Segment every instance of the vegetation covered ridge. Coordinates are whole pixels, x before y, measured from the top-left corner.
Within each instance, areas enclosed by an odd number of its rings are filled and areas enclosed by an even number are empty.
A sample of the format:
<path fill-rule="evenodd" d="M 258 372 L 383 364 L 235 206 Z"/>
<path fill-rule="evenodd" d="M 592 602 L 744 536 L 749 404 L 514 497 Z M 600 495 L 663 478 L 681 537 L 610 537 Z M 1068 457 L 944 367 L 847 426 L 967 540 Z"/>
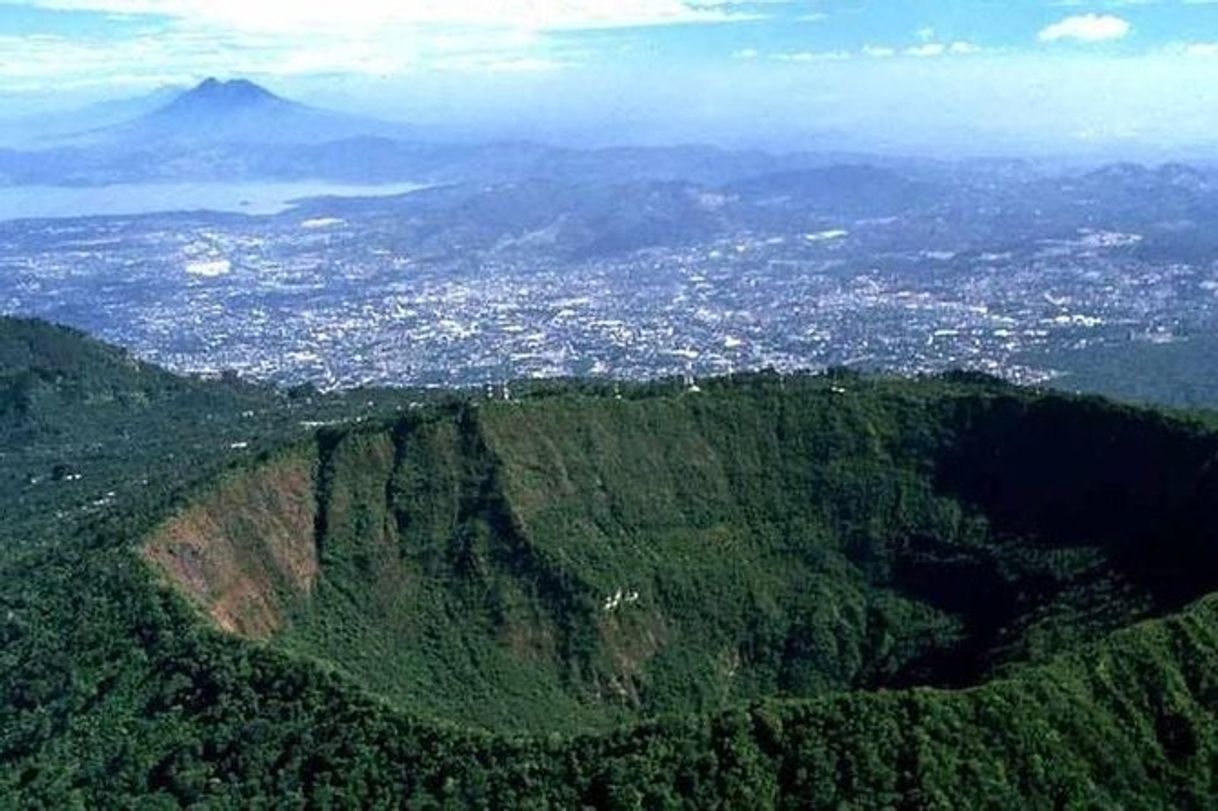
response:
<path fill-rule="evenodd" d="M 223 627 L 324 663 L 399 707 L 429 718 L 499 730 L 588 731 L 662 713 L 712 712 L 753 700 L 910 686 L 965 687 L 1099 638 L 1116 628 L 1179 609 L 1211 590 L 1217 578 L 1207 520 L 1213 513 L 1218 437 L 1198 425 L 1095 400 L 1033 394 L 984 380 L 906 382 L 846 376 L 786 379 L 763 377 L 708 383 L 697 392 L 663 383 L 622 392 L 553 385 L 514 402 L 469 400 L 416 411 L 387 423 L 323 430 L 308 459 L 264 465 L 220 487 L 202 503 L 222 507 L 221 527 L 209 522 L 217 582 L 181 563 L 200 551 L 196 503 L 161 527 L 144 551 Z M 234 621 L 230 602 L 235 582 L 250 614 Z"/>
<path fill-rule="evenodd" d="M 967 375 L 915 382 L 842 375 L 702 381 L 698 392 L 672 381 L 638 386 L 575 382 L 517 384 L 513 402 L 412 392 L 278 393 L 229 381 L 179 381 L 126 362 L 69 365 L 89 351 L 45 325 L 20 324 L 30 366 L 41 367 L 39 405 L 0 412 L 0 472 L 21 486 L 4 488 L 0 595 L 0 805 L 17 807 L 790 808 L 822 807 L 1207 808 L 1218 789 L 1218 609 L 1214 595 L 1215 432 L 1207 422 L 1080 398 L 1046 395 Z M 146 557 L 160 531 L 185 516 L 172 539 L 229 537 L 247 580 L 215 581 L 237 595 L 274 594 L 274 624 L 225 627 L 207 608 L 212 592 L 170 588 Z M 94 395 L 136 390 L 148 380 L 147 397 Z"/>

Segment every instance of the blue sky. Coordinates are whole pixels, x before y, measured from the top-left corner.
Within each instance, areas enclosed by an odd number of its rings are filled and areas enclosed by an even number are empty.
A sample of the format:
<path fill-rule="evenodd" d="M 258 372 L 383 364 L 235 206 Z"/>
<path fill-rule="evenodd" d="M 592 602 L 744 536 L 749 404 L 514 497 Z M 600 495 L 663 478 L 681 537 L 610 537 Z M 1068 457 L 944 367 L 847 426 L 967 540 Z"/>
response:
<path fill-rule="evenodd" d="M 294 0 L 0 0 L 0 98 L 12 107 L 127 95 L 167 84 L 187 84 L 210 75 L 252 77 L 293 96 L 383 116 L 554 137 L 612 130 L 624 139 L 729 141 L 771 146 L 835 143 L 912 148 L 926 144 L 1054 148 L 1131 144 L 1179 147 L 1208 142 L 1218 124 L 1218 9 L 1218 0 L 818 0 Z"/>

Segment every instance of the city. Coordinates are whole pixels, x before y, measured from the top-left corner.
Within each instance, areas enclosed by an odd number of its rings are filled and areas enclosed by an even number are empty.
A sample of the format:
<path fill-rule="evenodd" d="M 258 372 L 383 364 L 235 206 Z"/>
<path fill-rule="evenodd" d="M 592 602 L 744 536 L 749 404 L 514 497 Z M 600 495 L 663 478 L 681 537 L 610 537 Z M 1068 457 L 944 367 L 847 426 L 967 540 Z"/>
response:
<path fill-rule="evenodd" d="M 229 370 L 251 379 L 334 388 L 373 385 L 463 386 L 518 378 L 582 376 L 639 379 L 681 374 L 714 375 L 768 368 L 786 372 L 840 366 L 915 374 L 965 367 L 1024 383 L 1043 383 L 1058 374 L 1057 359 L 1099 345 L 1175 341 L 1216 322 L 1218 266 L 1144 256 L 1142 234 L 1095 228 L 1020 243 L 947 240 L 946 247 L 927 246 L 922 227 L 896 217 L 824 219 L 822 231 L 805 231 L 796 222 L 767 228 L 733 227 L 707 238 L 575 258 L 547 249 L 541 234 L 505 233 L 469 249 L 443 235 L 425 242 L 400 233 L 392 217 L 341 214 L 298 211 L 259 217 L 201 214 L 0 223 L 0 313 L 36 316 L 85 329 L 174 371 L 211 376 Z"/>

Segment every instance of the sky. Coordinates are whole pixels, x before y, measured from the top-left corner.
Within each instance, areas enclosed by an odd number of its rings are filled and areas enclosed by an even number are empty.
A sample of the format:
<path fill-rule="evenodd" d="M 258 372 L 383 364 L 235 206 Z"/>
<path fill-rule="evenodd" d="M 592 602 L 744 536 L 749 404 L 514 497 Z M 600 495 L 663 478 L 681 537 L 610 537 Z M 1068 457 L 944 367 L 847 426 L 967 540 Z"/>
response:
<path fill-rule="evenodd" d="M 196 82 L 208 76 L 247 77 L 308 102 L 470 134 L 606 143 L 700 141 L 736 146 L 990 153 L 1098 151 L 1205 151 L 1218 138 L 1218 0 L 513 0 L 0 0 L 0 102 L 10 114 L 59 108 Z"/>

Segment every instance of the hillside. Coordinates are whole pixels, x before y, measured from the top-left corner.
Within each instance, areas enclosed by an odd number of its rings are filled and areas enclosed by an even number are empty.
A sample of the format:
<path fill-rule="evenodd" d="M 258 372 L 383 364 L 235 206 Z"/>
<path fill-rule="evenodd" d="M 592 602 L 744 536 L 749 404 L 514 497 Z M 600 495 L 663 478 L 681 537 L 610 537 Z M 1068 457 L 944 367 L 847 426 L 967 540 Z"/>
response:
<path fill-rule="evenodd" d="M 161 526 L 145 548 L 148 557 L 222 628 L 319 659 L 418 714 L 501 729 L 581 729 L 639 714 L 706 712 L 769 696 L 810 697 L 838 690 L 916 685 L 964 687 L 1019 662 L 1041 660 L 1125 624 L 1180 608 L 1218 582 L 1204 547 L 1203 521 L 1216 484 L 1206 471 L 1218 450 L 1216 439 L 1109 407 L 1002 392 L 899 387 L 858 380 L 845 387 L 820 382 L 717 384 L 709 392 L 548 398 L 516 404 L 497 402 L 407 418 L 383 429 L 323 434 L 314 450 L 241 475 Z M 318 486 L 310 499 L 300 489 L 309 479 Z"/>
<path fill-rule="evenodd" d="M 971 376 L 909 381 L 838 375 L 786 378 L 763 375 L 705 383 L 699 392 L 667 382 L 617 388 L 579 383 L 523 384 L 514 402 L 459 396 L 400 410 L 386 394 L 382 412 L 315 430 L 268 428 L 262 451 L 205 461 L 137 510 L 119 505 L 0 567 L 0 769 L 0 796 L 20 806 L 251 806 L 270 800 L 298 806 L 610 808 L 671 807 L 1205 807 L 1218 789 L 1218 612 L 1214 528 L 1218 435 L 1200 423 L 1089 399 L 1038 393 Z M 147 462 L 113 460 L 109 476 L 139 477 Z M 163 400 L 163 411 L 183 415 L 189 401 Z M 202 393 L 228 384 L 191 382 Z"/>
<path fill-rule="evenodd" d="M 275 402 L 264 392 L 238 384 L 208 385 L 180 378 L 138 361 L 120 350 L 89 339 L 81 333 L 30 320 L 0 319 L 0 488 L 0 505 L 6 520 L 0 523 L 0 557 L 40 542 L 44 536 L 79 518 L 85 519 L 111 501 L 129 497 L 136 488 L 131 475 L 161 456 L 192 452 L 199 442 L 215 443 L 207 423 L 217 418 L 229 425 L 241 411 Z"/>
<path fill-rule="evenodd" d="M 242 458 L 251 458 L 305 432 L 300 424 L 391 412 L 421 395 L 409 392 L 360 392 L 324 397 L 305 391 L 290 393 L 244 383 L 232 377 L 211 381 L 178 377 L 79 332 L 34 320 L 0 318 L 0 516 L 0 559 L 21 553 L 114 511 L 151 511 L 185 485 Z"/>

